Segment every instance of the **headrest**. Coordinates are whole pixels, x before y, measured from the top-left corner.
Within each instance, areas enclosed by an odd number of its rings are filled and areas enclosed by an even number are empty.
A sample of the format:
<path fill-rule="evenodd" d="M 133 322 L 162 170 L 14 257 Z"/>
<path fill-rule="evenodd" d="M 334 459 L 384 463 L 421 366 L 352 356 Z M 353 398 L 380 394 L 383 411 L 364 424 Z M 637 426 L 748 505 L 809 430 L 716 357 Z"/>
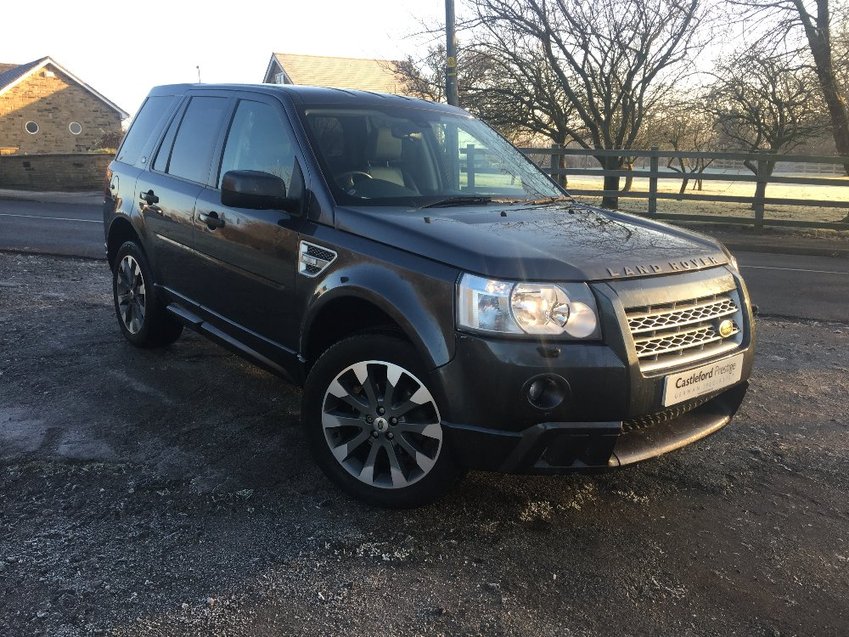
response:
<path fill-rule="evenodd" d="M 402 154 L 402 140 L 392 135 L 391 129 L 387 128 L 378 128 L 372 136 L 370 148 L 369 159 L 375 161 L 392 161 L 400 159 Z"/>

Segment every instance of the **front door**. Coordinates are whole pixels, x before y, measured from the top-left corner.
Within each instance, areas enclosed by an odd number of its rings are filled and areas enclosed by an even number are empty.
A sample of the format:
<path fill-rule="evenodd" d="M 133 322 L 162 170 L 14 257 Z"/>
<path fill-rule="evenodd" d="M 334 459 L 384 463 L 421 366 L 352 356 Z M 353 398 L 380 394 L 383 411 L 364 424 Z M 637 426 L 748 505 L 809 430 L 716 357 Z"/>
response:
<path fill-rule="evenodd" d="M 205 261 L 203 294 L 200 303 L 220 327 L 261 352 L 274 357 L 278 347 L 293 355 L 297 348 L 298 318 L 294 310 L 294 290 L 299 228 L 302 224 L 302 216 L 274 210 L 251 210 L 224 206 L 221 202 L 220 186 L 223 175 L 229 170 L 253 170 L 271 173 L 283 179 L 288 192 L 292 191 L 297 153 L 296 142 L 281 104 L 258 97 L 239 101 L 225 142 L 216 187 L 206 188 L 197 199 L 195 222 L 195 247 Z"/>

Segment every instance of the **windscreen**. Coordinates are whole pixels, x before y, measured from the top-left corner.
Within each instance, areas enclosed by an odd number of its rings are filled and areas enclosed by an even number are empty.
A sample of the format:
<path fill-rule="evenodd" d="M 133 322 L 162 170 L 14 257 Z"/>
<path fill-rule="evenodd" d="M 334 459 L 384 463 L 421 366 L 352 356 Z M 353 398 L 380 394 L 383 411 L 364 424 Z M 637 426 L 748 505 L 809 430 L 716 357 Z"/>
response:
<path fill-rule="evenodd" d="M 521 201 L 564 196 L 564 192 L 516 149 L 483 123 L 473 118 L 432 110 L 399 107 L 379 110 L 371 108 L 336 108 L 323 107 L 305 107 L 301 114 L 314 151 L 337 203 L 361 205 L 406 205 L 417 207 L 448 199 L 509 200 Z"/>

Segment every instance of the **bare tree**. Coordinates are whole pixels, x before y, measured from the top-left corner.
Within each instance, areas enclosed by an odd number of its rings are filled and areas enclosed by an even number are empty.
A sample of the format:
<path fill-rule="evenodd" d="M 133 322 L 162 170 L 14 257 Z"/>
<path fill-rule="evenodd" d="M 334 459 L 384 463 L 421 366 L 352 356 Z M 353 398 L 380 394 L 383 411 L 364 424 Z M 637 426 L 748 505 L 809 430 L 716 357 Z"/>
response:
<path fill-rule="evenodd" d="M 446 57 L 445 45 L 441 44 L 428 49 L 424 57 L 420 58 L 409 56 L 403 60 L 389 63 L 393 71 L 400 80 L 407 95 L 435 102 L 445 102 L 445 79 L 444 68 Z M 468 64 L 458 65 L 458 69 L 467 69 Z"/>
<path fill-rule="evenodd" d="M 556 87 L 556 81 L 541 56 L 526 58 L 521 66 L 515 65 L 485 49 L 472 46 L 462 50 L 458 62 L 458 88 L 461 105 L 511 138 L 523 136 L 543 136 L 557 143 L 565 143 L 569 137 L 568 131 L 575 119 L 568 101 Z M 444 88 L 444 72 L 445 46 L 440 44 L 429 49 L 424 57 L 419 59 L 411 57 L 393 64 L 393 70 L 400 79 L 407 94 L 433 101 L 445 101 Z"/>
<path fill-rule="evenodd" d="M 525 110 L 541 113 L 546 121 L 554 125 L 561 139 L 569 138 L 589 149 L 632 149 L 644 119 L 670 88 L 673 73 L 685 63 L 695 45 L 694 35 L 705 14 L 703 0 L 489 0 L 469 0 L 474 17 L 465 25 L 472 30 L 476 50 L 485 52 L 498 63 L 499 70 L 509 69 L 524 93 L 534 101 Z M 607 169 L 622 170 L 628 153 L 613 157 L 596 156 L 599 163 Z M 605 191 L 618 191 L 619 177 L 605 177 Z M 603 205 L 613 208 L 618 206 L 618 196 L 604 196 Z"/>
<path fill-rule="evenodd" d="M 698 94 L 688 99 L 678 94 L 652 117 L 652 121 L 648 127 L 648 137 L 651 143 L 661 148 L 668 148 L 675 151 L 690 151 L 703 152 L 717 149 L 718 137 L 713 116 L 705 106 L 707 99 L 702 95 Z M 697 157 L 686 157 L 668 158 L 667 168 L 680 173 L 682 178 L 679 194 L 684 194 L 690 181 L 694 179 L 694 188 L 702 190 L 701 176 L 714 160 Z"/>
<path fill-rule="evenodd" d="M 831 30 L 832 12 L 829 0 L 729 0 L 733 5 L 746 7 L 749 21 L 760 21 L 767 17 L 777 18 L 772 35 L 774 39 L 784 42 L 797 36 L 801 30 L 810 53 L 822 97 L 827 109 L 832 133 L 837 150 L 840 155 L 849 156 L 849 110 L 841 89 L 838 72 L 835 68 Z M 849 162 L 843 167 L 849 176 Z"/>
<path fill-rule="evenodd" d="M 711 89 L 708 101 L 722 135 L 732 144 L 750 151 L 765 151 L 775 154 L 789 151 L 825 127 L 824 114 L 816 79 L 809 68 L 785 56 L 772 55 L 757 46 L 745 51 L 735 57 L 720 63 L 716 69 L 717 80 Z M 748 160 L 743 164 L 756 175 L 758 170 L 755 164 Z M 766 165 L 767 175 L 772 175 L 776 161 L 768 161 Z M 764 185 L 760 182 L 755 196 L 763 196 Z"/>

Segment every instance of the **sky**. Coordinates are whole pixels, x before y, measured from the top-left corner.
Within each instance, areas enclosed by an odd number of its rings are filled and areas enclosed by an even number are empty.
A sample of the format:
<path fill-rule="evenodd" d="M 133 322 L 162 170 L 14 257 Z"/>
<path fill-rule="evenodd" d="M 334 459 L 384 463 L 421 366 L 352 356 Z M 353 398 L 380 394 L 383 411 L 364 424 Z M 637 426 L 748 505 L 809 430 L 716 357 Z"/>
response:
<path fill-rule="evenodd" d="M 48 56 L 132 115 L 153 85 L 197 81 L 199 65 L 202 82 L 260 83 L 272 52 L 388 59 L 400 59 L 409 54 L 422 56 L 430 38 L 415 35 L 423 30 L 422 24 L 437 25 L 444 23 L 444 0 L 284 0 L 276 2 L 249 0 L 222 2 L 218 0 L 144 0 L 140 1 L 48 0 L 35 4 L 4 1 L 2 11 L 3 27 L 0 39 L 0 63 L 23 63 Z"/>

